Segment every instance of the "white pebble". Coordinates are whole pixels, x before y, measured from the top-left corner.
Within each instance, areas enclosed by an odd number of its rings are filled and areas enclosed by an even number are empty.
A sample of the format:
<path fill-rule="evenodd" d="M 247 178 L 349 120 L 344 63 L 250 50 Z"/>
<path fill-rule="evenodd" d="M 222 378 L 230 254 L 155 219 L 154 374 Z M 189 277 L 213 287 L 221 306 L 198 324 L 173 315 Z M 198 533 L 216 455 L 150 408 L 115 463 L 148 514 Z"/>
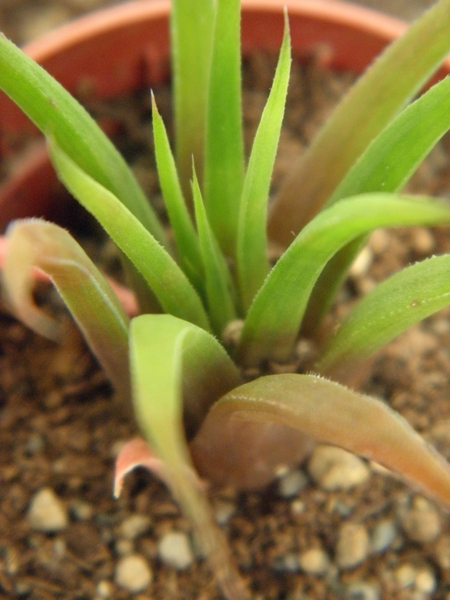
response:
<path fill-rule="evenodd" d="M 393 521 L 389 520 L 385 520 L 378 522 L 372 533 L 371 540 L 371 548 L 372 552 L 376 553 L 380 553 L 385 551 L 391 546 L 395 539 L 397 535 L 397 530 L 395 525 Z"/>
<path fill-rule="evenodd" d="M 113 592 L 113 587 L 111 583 L 107 580 L 103 580 L 99 582 L 97 586 L 96 591 L 98 597 L 106 600 L 112 596 Z"/>
<path fill-rule="evenodd" d="M 320 548 L 312 548 L 303 552 L 299 556 L 299 561 L 300 567 L 304 572 L 316 575 L 321 575 L 326 573 L 330 566 L 330 561 L 325 551 Z"/>
<path fill-rule="evenodd" d="M 178 570 L 183 570 L 189 567 L 193 561 L 193 555 L 190 543 L 187 535 L 182 532 L 169 532 L 162 537 L 158 544 L 158 554 L 163 563 Z"/>
<path fill-rule="evenodd" d="M 352 568 L 364 561 L 367 557 L 370 549 L 369 538 L 367 530 L 362 524 L 348 523 L 344 523 L 341 528 L 339 534 L 336 547 L 336 563 L 339 568 L 346 569 Z"/>
<path fill-rule="evenodd" d="M 35 530 L 47 533 L 55 532 L 63 530 L 68 526 L 68 517 L 66 508 L 62 502 L 50 488 L 43 488 L 36 493 L 32 499 L 28 510 L 27 517 L 30 527 Z"/>
<path fill-rule="evenodd" d="M 358 457 L 346 451 L 336 447 L 321 445 L 315 448 L 308 464 L 308 470 L 311 476 L 321 488 L 329 491 L 342 490 L 347 490 L 361 484 L 367 480 L 370 473 L 369 469 L 364 461 Z"/>
<path fill-rule="evenodd" d="M 363 276 L 367 271 L 372 263 L 373 259 L 373 254 L 371 250 L 368 246 L 365 246 L 360 252 L 354 261 L 350 268 L 349 273 L 350 277 L 357 278 Z"/>
<path fill-rule="evenodd" d="M 415 580 L 415 589 L 420 592 L 424 594 L 432 594 L 436 589 L 437 584 L 435 576 L 431 569 L 425 568 L 417 572 Z"/>
<path fill-rule="evenodd" d="M 307 484 L 307 479 L 304 473 L 298 469 L 293 471 L 292 471 L 280 478 L 278 485 L 278 492 L 281 498 L 292 498 L 298 494 L 301 491 L 306 488 Z"/>
<path fill-rule="evenodd" d="M 120 535 L 126 539 L 130 540 L 134 540 L 140 536 L 147 532 L 150 527 L 151 522 L 149 517 L 144 515 L 137 514 L 133 514 L 125 519 L 122 523 L 120 527 Z"/>
<path fill-rule="evenodd" d="M 441 531 L 441 525 L 439 515 L 436 509 L 431 502 L 421 497 L 417 497 L 414 502 L 412 507 L 406 513 L 402 519 L 402 527 L 409 539 L 413 541 L 425 543 L 434 541 L 439 535 Z"/>
<path fill-rule="evenodd" d="M 361 581 L 350 584 L 347 589 L 348 599 L 366 600 L 380 600 L 380 592 L 378 588 L 374 585 L 368 582 Z"/>
<path fill-rule="evenodd" d="M 400 566 L 396 569 L 394 573 L 395 579 L 397 584 L 400 589 L 404 589 L 413 586 L 416 578 L 416 571 L 414 567 L 409 563 L 405 563 Z"/>
<path fill-rule="evenodd" d="M 117 585 L 132 593 L 137 593 L 143 591 L 150 583 L 152 579 L 152 572 L 147 562 L 143 556 L 138 554 L 133 554 L 122 558 L 118 561 L 115 572 L 115 581 Z"/>

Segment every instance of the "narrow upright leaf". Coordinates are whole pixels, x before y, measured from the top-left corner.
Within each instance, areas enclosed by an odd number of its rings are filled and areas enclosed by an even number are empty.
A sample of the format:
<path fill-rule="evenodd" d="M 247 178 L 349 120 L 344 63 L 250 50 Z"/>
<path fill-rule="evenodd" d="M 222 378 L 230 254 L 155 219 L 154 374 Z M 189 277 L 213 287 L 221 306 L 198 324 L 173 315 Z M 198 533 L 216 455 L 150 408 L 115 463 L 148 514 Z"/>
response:
<path fill-rule="evenodd" d="M 29 327 L 40 334 L 55 340 L 60 339 L 60 327 L 57 322 L 34 304 L 32 293 L 34 280 L 31 270 L 36 267 L 49 277 L 57 289 L 83 334 L 86 340 L 122 399 L 128 400 L 130 393 L 128 362 L 128 319 L 114 292 L 95 266 L 78 244 L 67 231 L 53 224 L 40 220 L 25 220 L 12 222 L 7 232 L 7 248 L 4 264 L 4 278 L 7 295 L 18 317 Z"/>
<path fill-rule="evenodd" d="M 152 93 L 152 114 L 153 132 L 156 160 L 159 180 L 178 252 L 179 262 L 184 271 L 199 292 L 202 288 L 202 268 L 198 237 L 192 222 L 183 194 L 179 180 L 165 127 L 157 108 L 156 102 Z"/>
<path fill-rule="evenodd" d="M 245 179 L 239 218 L 237 262 L 240 297 L 243 310 L 247 310 L 270 270 L 267 255 L 267 206 L 273 167 L 277 150 L 286 100 L 290 70 L 290 41 L 288 20 L 286 14 L 283 40 L 272 88 L 260 121 L 253 144 Z"/>
<path fill-rule="evenodd" d="M 205 138 L 207 100 L 211 61 L 211 51 L 215 12 L 215 0 L 173 0 L 171 4 L 171 41 L 175 131 L 176 161 L 183 191 L 187 198 L 190 194 L 190 184 L 192 157 L 193 157 L 201 178 L 203 173 L 203 153 Z"/>
<path fill-rule="evenodd" d="M 307 151 L 298 161 L 278 193 L 269 217 L 269 235 L 284 247 L 292 241 L 292 232 L 297 233 L 319 211 L 348 171 L 370 143 L 403 106 L 411 100 L 450 51 L 450 0 L 440 0 L 408 29 L 406 33 L 389 47 L 373 64 L 359 80 L 326 123 Z"/>
<path fill-rule="evenodd" d="M 224 258 L 221 253 L 219 246 L 208 221 L 198 181 L 194 170 L 193 189 L 193 196 L 196 220 L 200 242 L 200 246 L 203 262 L 205 278 L 205 284 L 208 307 L 208 311 L 214 331 L 219 337 L 228 323 L 236 319 L 236 314 L 234 300 L 233 285 L 228 267 Z"/>
<path fill-rule="evenodd" d="M 242 190 L 244 171 L 244 158 L 242 124 L 241 91 L 240 19 L 240 0 L 217 0 L 217 5 L 212 50 L 211 73 L 209 83 L 205 149 L 204 198 L 208 219 L 223 252 L 231 257 L 235 258 L 240 199 Z"/>

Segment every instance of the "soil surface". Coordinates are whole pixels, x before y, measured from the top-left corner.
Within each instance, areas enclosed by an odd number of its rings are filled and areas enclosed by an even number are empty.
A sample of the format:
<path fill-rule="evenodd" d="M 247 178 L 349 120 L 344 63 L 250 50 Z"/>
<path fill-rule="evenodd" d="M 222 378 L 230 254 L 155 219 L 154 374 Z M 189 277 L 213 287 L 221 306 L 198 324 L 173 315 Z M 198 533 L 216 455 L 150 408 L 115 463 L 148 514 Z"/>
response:
<path fill-rule="evenodd" d="M 111 388 L 67 317 L 67 339 L 61 347 L 39 338 L 16 322 L 2 303 L 0 313 L 0 598 L 59 599 L 217 599 L 221 597 L 206 565 L 197 554 L 189 526 L 164 486 L 140 470 L 127 477 L 122 498 L 112 499 L 113 462 L 119 447 L 137 432 L 134 423 L 121 416 L 114 407 Z M 305 465 L 285 474 L 262 492 L 241 494 L 229 489 L 211 496 L 218 520 L 227 534 L 237 563 L 255 599 L 299 600 L 314 599 L 403 600 L 450 599 L 450 518 L 440 507 L 389 475 L 379 467 L 326 447 L 319 447 Z M 450 380 L 450 310 L 445 310 L 405 333 L 379 355 L 362 390 L 385 399 L 446 457 L 450 459 L 450 404 L 447 400 Z M 339 313 L 356 297 L 401 267 L 427 256 L 450 251 L 449 230 L 416 228 L 405 231 L 379 231 L 372 235 L 365 251 L 352 269 L 349 281 L 340 295 Z M 274 184 L 306 144 L 352 78 L 339 77 L 312 67 L 293 67 L 290 98 Z M 120 116 L 129 99 L 112 107 L 94 107 L 97 112 L 107 110 L 132 131 L 129 155 L 149 192 L 155 192 L 155 181 L 140 153 L 149 141 L 147 106 L 134 99 L 131 104 L 141 107 L 132 119 Z M 450 160 L 448 140 L 444 140 L 415 176 L 408 189 L 448 197 L 450 193 Z M 253 60 L 246 76 L 246 122 L 251 140 L 271 79 L 258 57 Z M 60 7 L 105 3 L 66 1 Z M 15 0 L 15 6 L 36 7 L 39 3 Z M 160 90 L 160 102 L 168 92 Z"/>

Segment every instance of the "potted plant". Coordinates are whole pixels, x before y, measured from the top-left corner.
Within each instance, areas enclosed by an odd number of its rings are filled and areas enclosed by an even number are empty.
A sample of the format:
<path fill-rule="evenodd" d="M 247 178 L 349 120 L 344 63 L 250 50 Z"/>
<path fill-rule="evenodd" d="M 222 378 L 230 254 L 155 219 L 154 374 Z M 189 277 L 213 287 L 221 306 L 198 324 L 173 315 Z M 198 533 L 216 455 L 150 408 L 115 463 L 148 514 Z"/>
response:
<path fill-rule="evenodd" d="M 180 264 L 176 264 L 167 234 L 120 157 L 87 115 L 55 81 L 4 39 L 0 40 L 1 86 L 44 131 L 54 166 L 67 188 L 97 219 L 119 247 L 143 313 L 130 322 L 109 286 L 76 242 L 65 231 L 46 221 L 17 221 L 8 230 L 5 281 L 11 302 L 22 321 L 49 338 L 57 338 L 60 326 L 32 304 L 30 270 L 36 266 L 53 281 L 117 391 L 118 402 L 132 392 L 135 415 L 147 442 L 136 440 L 124 448 L 118 460 L 117 485 L 129 469 L 139 464 L 151 466 L 168 484 L 194 528 L 225 595 L 231 598 L 248 597 L 244 585 L 233 566 L 223 535 L 214 522 L 200 478 L 249 488 L 266 484 L 279 466 L 298 460 L 312 438 L 341 446 L 383 463 L 446 503 L 450 494 L 450 469 L 395 413 L 384 404 L 322 377 L 346 381 L 372 353 L 412 324 L 447 305 L 447 254 L 407 268 L 369 293 L 324 342 L 318 326 L 368 232 L 380 226 L 449 224 L 450 212 L 447 203 L 426 197 L 412 198 L 396 193 L 425 155 L 448 128 L 448 80 L 442 80 L 395 118 L 395 114 L 415 95 L 448 51 L 449 0 L 442 0 L 378 61 L 348 96 L 277 194 L 269 218 L 269 231 L 277 244 L 284 248 L 293 231 L 297 235 L 273 266 L 267 260 L 266 218 L 267 200 L 289 78 L 290 51 L 288 19 L 285 14 L 283 40 L 273 85 L 245 168 L 243 154 L 240 103 L 239 2 L 174 3 L 171 27 L 175 97 L 176 156 L 174 160 L 163 122 L 153 98 L 153 126 L 157 168 Z M 300 331 L 320 341 L 318 354 L 308 367 L 314 374 L 298 374 L 294 348 Z M 292 373 L 268 374 L 269 364 L 286 365 Z M 232 323 L 241 328 L 236 339 L 226 335 Z M 414 49 L 423 47 L 427 46 L 417 61 Z M 433 119 L 425 122 L 420 116 L 431 112 Z M 264 439 L 255 457 L 254 447 Z"/>

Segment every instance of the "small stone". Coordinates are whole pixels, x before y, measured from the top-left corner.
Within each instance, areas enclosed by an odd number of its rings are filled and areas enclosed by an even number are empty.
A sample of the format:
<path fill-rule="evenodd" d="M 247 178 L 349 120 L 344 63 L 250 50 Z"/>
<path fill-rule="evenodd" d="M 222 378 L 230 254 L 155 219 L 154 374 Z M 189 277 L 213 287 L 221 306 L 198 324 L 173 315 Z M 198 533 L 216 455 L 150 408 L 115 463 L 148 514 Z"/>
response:
<path fill-rule="evenodd" d="M 120 535 L 128 540 L 134 540 L 141 536 L 149 530 L 151 524 L 151 520 L 148 516 L 139 514 L 133 514 L 125 519 L 122 523 L 120 527 Z"/>
<path fill-rule="evenodd" d="M 368 582 L 361 581 L 350 584 L 347 589 L 348 598 L 352 600 L 380 600 L 380 592 L 378 587 Z"/>
<path fill-rule="evenodd" d="M 142 591 L 149 585 L 152 580 L 152 572 L 147 562 L 143 556 L 138 554 L 133 554 L 122 558 L 118 561 L 115 572 L 115 581 L 117 585 L 132 593 L 137 593 Z"/>
<path fill-rule="evenodd" d="M 330 561 L 328 556 L 324 550 L 320 548 L 312 548 L 301 553 L 299 557 L 299 561 L 300 567 L 304 572 L 316 575 L 322 575 L 326 573 L 330 566 Z"/>
<path fill-rule="evenodd" d="M 278 485 L 278 492 L 281 498 L 291 498 L 295 497 L 298 493 L 306 488 L 307 484 L 307 479 L 304 473 L 301 470 L 297 469 L 296 470 L 289 472 L 279 480 Z"/>
<path fill-rule="evenodd" d="M 321 488 L 329 491 L 344 490 L 348 490 L 363 483 L 368 479 L 370 472 L 365 462 L 361 459 L 346 451 L 336 447 L 321 445 L 315 448 L 308 464 L 308 472 Z"/>
<path fill-rule="evenodd" d="M 163 563 L 178 570 L 183 570 L 189 567 L 193 561 L 193 554 L 188 536 L 183 532 L 169 532 L 161 538 L 158 544 L 158 554 Z"/>
<path fill-rule="evenodd" d="M 64 505 L 56 495 L 51 488 L 43 488 L 36 493 L 32 499 L 28 510 L 27 517 L 29 524 L 32 529 L 46 533 L 50 533 L 64 530 L 68 524 L 68 517 L 66 509 Z"/>
<path fill-rule="evenodd" d="M 395 580 L 397 584 L 400 589 L 404 589 L 413 586 L 415 581 L 416 575 L 416 570 L 410 563 L 406 563 L 399 566 L 394 572 Z"/>
<path fill-rule="evenodd" d="M 421 497 L 417 497 L 414 502 L 412 507 L 408 510 L 402 519 L 402 527 L 405 533 L 411 541 L 426 543 L 434 541 L 439 535 L 441 531 L 441 524 L 438 512 L 432 503 Z"/>
<path fill-rule="evenodd" d="M 76 499 L 71 503 L 70 507 L 70 511 L 72 515 L 76 520 L 83 521 L 89 520 L 92 516 L 94 511 L 92 506 L 88 503 L 82 500 Z"/>
<path fill-rule="evenodd" d="M 96 588 L 96 592 L 98 597 L 106 600 L 112 596 L 113 592 L 113 588 L 112 583 L 106 580 L 101 580 L 98 584 Z"/>
<path fill-rule="evenodd" d="M 299 556 L 295 553 L 291 552 L 275 558 L 272 566 L 274 570 L 278 572 L 282 572 L 295 573 L 299 571 Z"/>
<path fill-rule="evenodd" d="M 134 550 L 134 546 L 132 541 L 128 539 L 120 538 L 116 540 L 115 544 L 115 548 L 116 552 L 119 556 L 123 556 L 130 555 L 132 554 Z"/>
<path fill-rule="evenodd" d="M 371 264 L 373 260 L 373 254 L 371 249 L 367 246 L 365 246 L 358 255 L 351 266 L 349 271 L 349 275 L 354 278 L 358 278 L 365 275 Z"/>
<path fill-rule="evenodd" d="M 437 584 L 435 575 L 432 570 L 427 568 L 423 568 L 416 573 L 415 582 L 415 589 L 420 592 L 424 594 L 432 594 L 436 590 Z"/>
<path fill-rule="evenodd" d="M 220 501 L 215 504 L 215 518 L 216 522 L 220 525 L 226 525 L 235 512 L 236 510 L 236 505 L 232 502 L 224 501 Z"/>
<path fill-rule="evenodd" d="M 372 552 L 376 553 L 380 553 L 385 551 L 391 546 L 395 539 L 397 535 L 397 529 L 393 521 L 389 520 L 385 520 L 378 522 L 372 533 L 371 540 L 371 548 Z"/>
<path fill-rule="evenodd" d="M 417 228 L 414 233 L 414 237 L 412 241 L 413 248 L 418 254 L 423 255 L 431 254 L 435 247 L 435 240 L 432 233 L 428 229 L 422 228 Z"/>
<path fill-rule="evenodd" d="M 369 538 L 367 530 L 362 524 L 348 523 L 344 523 L 340 530 L 336 548 L 336 563 L 339 568 L 346 569 L 352 568 L 364 561 L 367 557 L 370 550 Z"/>

